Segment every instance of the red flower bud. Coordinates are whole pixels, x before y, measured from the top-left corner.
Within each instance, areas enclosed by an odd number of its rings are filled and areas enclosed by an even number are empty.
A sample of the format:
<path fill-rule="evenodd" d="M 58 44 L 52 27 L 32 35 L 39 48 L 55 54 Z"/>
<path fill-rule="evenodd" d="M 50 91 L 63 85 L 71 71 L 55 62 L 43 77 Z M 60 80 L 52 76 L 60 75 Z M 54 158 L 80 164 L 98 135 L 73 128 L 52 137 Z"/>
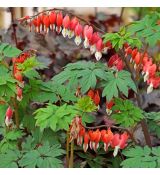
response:
<path fill-rule="evenodd" d="M 94 97 L 94 90 L 90 89 L 87 94 L 92 100 Z"/>
<path fill-rule="evenodd" d="M 70 27 L 70 17 L 67 15 L 66 15 L 63 20 L 63 27 L 67 29 Z"/>
<path fill-rule="evenodd" d="M 77 25 L 79 23 L 77 18 L 75 17 L 73 18 L 72 19 L 70 23 L 70 30 L 75 30 L 75 28 Z"/>
<path fill-rule="evenodd" d="M 55 24 L 56 20 L 56 14 L 53 10 L 49 15 L 50 24 Z"/>
<path fill-rule="evenodd" d="M 12 108 L 9 106 L 7 109 L 6 114 L 6 118 L 7 116 L 10 120 L 12 118 L 13 112 Z"/>
<path fill-rule="evenodd" d="M 61 12 L 60 11 L 57 15 L 56 22 L 56 24 L 58 28 L 62 26 L 63 18 L 63 16 Z"/>
<path fill-rule="evenodd" d="M 75 28 L 75 35 L 78 36 L 82 35 L 82 31 L 83 31 L 82 25 L 78 23 Z"/>

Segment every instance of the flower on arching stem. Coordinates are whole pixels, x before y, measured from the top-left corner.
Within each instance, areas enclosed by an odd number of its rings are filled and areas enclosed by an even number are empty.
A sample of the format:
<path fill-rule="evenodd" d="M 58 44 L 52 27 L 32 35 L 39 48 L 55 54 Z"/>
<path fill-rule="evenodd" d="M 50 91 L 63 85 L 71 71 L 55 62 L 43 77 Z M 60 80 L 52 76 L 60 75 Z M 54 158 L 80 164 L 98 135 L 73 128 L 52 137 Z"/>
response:
<path fill-rule="evenodd" d="M 114 106 L 114 101 L 112 100 L 108 102 L 106 100 L 106 112 L 109 116 L 112 112 L 112 109 L 111 111 L 113 104 Z"/>
<path fill-rule="evenodd" d="M 94 150 L 95 151 L 99 148 L 99 144 L 101 137 L 101 133 L 98 128 L 96 131 L 91 131 L 91 130 L 87 133 L 89 133 L 90 143 L 90 148 Z"/>
<path fill-rule="evenodd" d="M 82 40 L 81 39 L 83 29 L 81 24 L 78 23 L 75 28 L 75 32 L 74 30 L 76 36 L 74 42 L 75 40 L 76 45 L 79 46 Z"/>
<path fill-rule="evenodd" d="M 150 61 L 146 62 L 144 66 L 143 67 L 144 81 L 145 82 L 151 77 L 153 77 L 155 75 L 157 67 L 156 64 L 152 64 L 152 63 L 151 59 Z"/>
<path fill-rule="evenodd" d="M 75 28 L 78 23 L 78 19 L 76 17 L 72 18 L 72 20 L 70 22 L 70 29 L 68 33 L 68 38 L 70 39 L 74 36 L 74 32 Z"/>
<path fill-rule="evenodd" d="M 92 26 L 85 25 L 84 27 L 83 34 L 85 40 L 84 41 L 84 47 L 87 48 L 88 48 L 90 44 L 89 44 L 92 38 L 93 33 L 93 29 Z"/>
<path fill-rule="evenodd" d="M 123 61 L 121 59 L 118 55 L 119 54 L 116 54 L 111 57 L 110 58 L 108 62 L 108 67 L 110 67 L 119 71 L 123 69 L 124 67 Z"/>
<path fill-rule="evenodd" d="M 107 151 L 108 151 L 108 147 L 109 147 L 111 142 L 113 138 L 113 134 L 110 128 L 107 129 L 109 130 L 101 130 L 101 139 L 104 144 L 104 150 Z"/>
<path fill-rule="evenodd" d="M 12 120 L 13 112 L 12 108 L 9 106 L 6 112 L 5 119 L 5 123 L 7 127 L 11 125 L 12 124 Z"/>
<path fill-rule="evenodd" d="M 55 28 L 56 16 L 56 14 L 53 10 L 49 15 L 50 24 L 52 32 Z"/>
<path fill-rule="evenodd" d="M 85 133 L 85 128 L 82 126 L 80 126 L 80 130 L 78 134 L 77 141 L 77 145 L 81 146 L 83 142 L 83 137 Z"/>
<path fill-rule="evenodd" d="M 99 61 L 101 59 L 102 55 L 102 50 L 104 45 L 103 44 L 102 38 L 101 40 L 100 38 L 96 44 L 96 51 L 95 56 L 97 61 Z"/>
<path fill-rule="evenodd" d="M 153 88 L 158 88 L 160 85 L 160 77 L 152 77 L 147 80 L 147 84 L 149 85 L 147 89 L 147 94 L 151 93 L 153 90 Z"/>
<path fill-rule="evenodd" d="M 49 16 L 45 15 L 47 16 L 44 16 L 43 21 L 43 23 L 45 27 L 45 32 L 48 33 L 50 25 L 50 23 Z"/>
<path fill-rule="evenodd" d="M 18 85 L 17 88 L 17 100 L 20 101 L 21 101 L 23 97 L 22 92 L 22 87 L 21 89 Z"/>
<path fill-rule="evenodd" d="M 63 20 L 63 27 L 62 34 L 64 38 L 68 35 L 70 26 L 70 17 L 67 15 L 66 15 Z"/>
<path fill-rule="evenodd" d="M 122 134 L 115 134 L 112 139 L 111 143 L 111 147 L 114 148 L 114 152 L 113 154 L 114 158 L 118 153 L 119 148 L 120 149 L 124 149 L 127 145 L 127 143 L 126 143 L 129 137 L 127 133 L 125 132 Z"/>
<path fill-rule="evenodd" d="M 93 54 L 96 52 L 96 44 L 100 38 L 100 35 L 99 37 L 98 32 L 94 32 L 90 41 L 89 40 L 90 48 L 90 53 Z"/>
<path fill-rule="evenodd" d="M 84 136 L 84 140 L 83 147 L 84 152 L 86 152 L 88 149 L 89 137 L 88 132 L 85 132 Z"/>
<path fill-rule="evenodd" d="M 63 16 L 61 12 L 60 11 L 57 15 L 56 22 L 57 28 L 56 26 L 56 30 L 59 34 L 60 33 L 62 29 L 61 25 L 62 27 L 63 20 Z"/>

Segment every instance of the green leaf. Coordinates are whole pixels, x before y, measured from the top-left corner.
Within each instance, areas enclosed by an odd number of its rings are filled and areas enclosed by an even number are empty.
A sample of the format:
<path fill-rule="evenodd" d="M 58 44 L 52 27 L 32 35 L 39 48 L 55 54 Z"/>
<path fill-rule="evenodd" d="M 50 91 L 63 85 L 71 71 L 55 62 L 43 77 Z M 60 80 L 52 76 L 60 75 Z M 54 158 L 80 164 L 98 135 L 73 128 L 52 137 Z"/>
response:
<path fill-rule="evenodd" d="M 51 146 L 50 146 L 48 142 L 46 142 L 40 146 L 39 147 L 35 149 L 33 148 L 26 151 L 19 162 L 19 165 L 22 167 L 35 168 L 33 167 L 46 168 L 58 168 L 63 167 L 62 164 L 63 163 L 62 160 L 59 159 L 59 156 L 62 156 L 65 152 L 66 151 L 62 150 L 59 144 L 55 144 Z M 29 140 L 29 143 L 31 143 L 33 142 Z"/>
<path fill-rule="evenodd" d="M 37 126 L 40 126 L 40 129 L 43 130 L 46 128 L 50 128 L 54 131 L 63 130 L 68 130 L 69 126 L 69 125 L 74 117 L 80 113 L 78 112 L 74 106 L 63 104 L 65 105 L 59 106 L 53 105 L 51 104 L 47 104 L 49 105 L 45 108 L 41 108 L 35 111 L 35 115 L 36 123 Z"/>
<path fill-rule="evenodd" d="M 126 159 L 122 161 L 121 166 L 124 168 L 155 168 L 159 166 L 158 162 L 159 160 L 159 155 L 160 151 L 159 147 L 157 148 L 150 148 L 147 146 L 144 147 L 144 148 L 137 146 L 133 148 L 129 148 L 125 150 L 124 149 L 122 153 L 126 156 Z"/>
<path fill-rule="evenodd" d="M 2 56 L 9 57 L 15 57 L 19 55 L 22 51 L 20 50 L 15 47 L 14 47 L 7 43 L 0 43 L 0 53 L 4 55 Z"/>
<path fill-rule="evenodd" d="M 115 113 L 111 116 L 116 122 L 118 124 L 127 128 L 127 127 L 131 127 L 138 123 L 143 117 L 143 111 L 142 111 L 137 107 L 130 101 L 129 100 L 115 99 L 115 104 L 112 108 L 112 109 Z M 120 112 L 117 112 L 118 111 Z"/>
<path fill-rule="evenodd" d="M 107 101 L 109 101 L 114 97 L 118 97 L 118 92 L 123 93 L 127 98 L 128 96 L 128 91 L 130 88 L 134 91 L 137 92 L 136 87 L 132 79 L 131 80 L 131 76 L 130 73 L 124 70 L 121 71 L 114 74 L 113 72 L 108 72 L 106 75 L 107 78 L 106 79 L 107 81 L 103 84 L 104 88 L 102 94 L 103 98 L 105 95 L 107 99 Z"/>
<path fill-rule="evenodd" d="M 65 84 L 67 88 L 68 88 L 72 91 L 76 91 L 77 87 L 81 89 L 81 93 L 84 94 L 91 88 L 93 89 L 96 88 L 97 83 L 97 79 L 103 79 L 104 77 L 105 72 L 107 72 L 107 67 L 104 65 L 97 63 L 96 63 L 89 61 L 90 62 L 82 61 L 78 61 L 80 62 L 72 63 L 68 64 L 64 69 L 62 72 L 55 76 L 54 77 L 52 80 L 55 82 L 59 82 L 61 84 Z"/>
<path fill-rule="evenodd" d="M 1 153 L 0 156 L 0 168 L 18 168 L 18 164 L 17 163 L 20 156 L 20 152 L 17 150 L 8 150 L 7 153 Z"/>

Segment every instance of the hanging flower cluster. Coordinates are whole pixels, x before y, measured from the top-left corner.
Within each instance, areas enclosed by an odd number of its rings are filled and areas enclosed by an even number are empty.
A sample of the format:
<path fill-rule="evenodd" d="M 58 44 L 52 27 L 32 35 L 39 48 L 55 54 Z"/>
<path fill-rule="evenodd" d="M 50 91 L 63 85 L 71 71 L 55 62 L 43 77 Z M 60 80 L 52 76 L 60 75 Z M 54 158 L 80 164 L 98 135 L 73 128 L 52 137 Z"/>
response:
<path fill-rule="evenodd" d="M 95 90 L 91 89 L 87 92 L 87 96 L 89 96 L 93 101 L 96 106 L 98 106 L 99 109 L 100 100 L 102 99 L 100 99 L 99 90 Z M 113 99 L 108 102 L 106 100 L 106 111 L 109 116 L 112 112 L 112 107 L 114 104 L 114 100 Z"/>
<path fill-rule="evenodd" d="M 122 60 L 119 56 L 120 55 L 116 54 L 112 56 L 111 56 L 108 62 L 108 67 L 109 67 L 118 71 L 119 71 L 123 70 L 124 66 L 124 64 Z"/>
<path fill-rule="evenodd" d="M 126 58 L 129 54 L 131 56 L 130 61 L 130 62 L 134 64 L 134 67 L 135 69 L 140 68 L 141 71 L 142 69 L 142 74 L 144 77 L 144 82 L 147 82 L 148 86 L 149 85 L 147 89 L 147 93 L 151 93 L 153 90 L 153 88 L 158 88 L 160 85 L 160 77 L 156 75 L 156 71 L 158 71 L 157 65 L 153 63 L 152 58 L 149 57 L 147 53 L 144 54 L 139 52 L 137 48 L 133 49 L 128 45 L 126 45 L 125 48 Z"/>
<path fill-rule="evenodd" d="M 103 142 L 105 151 L 108 151 L 108 147 L 111 146 L 114 150 L 114 151 L 113 155 L 116 156 L 118 152 L 119 149 L 124 149 L 127 145 L 127 141 L 129 137 L 127 133 L 125 132 L 122 134 L 118 134 L 120 133 L 113 134 L 110 128 L 109 128 L 106 130 L 101 130 L 101 131 L 98 129 L 94 131 L 92 130 L 86 130 L 82 124 L 82 119 L 78 116 L 73 119 L 71 124 L 70 127 L 70 142 L 74 140 L 78 141 L 77 142 L 77 145 L 81 146 L 83 143 L 83 149 L 85 153 L 90 147 L 90 149 L 95 151 L 96 152 L 99 147 L 99 143 L 102 142 Z"/>
<path fill-rule="evenodd" d="M 90 89 L 87 94 L 93 101 L 95 105 L 99 107 L 100 99 L 99 90 L 96 90 Z"/>
<path fill-rule="evenodd" d="M 84 48 L 89 49 L 90 49 L 91 54 L 95 54 L 96 60 L 100 60 L 102 56 L 102 53 L 106 53 L 108 49 L 112 47 L 110 42 L 108 42 L 104 44 L 100 35 L 98 32 L 94 32 L 93 27 L 89 25 L 84 25 L 84 27 L 76 16 L 72 18 L 68 15 L 63 16 L 62 12 L 50 11 L 51 12 L 43 13 L 33 18 L 28 16 L 24 17 L 19 20 L 20 22 L 27 21 L 29 25 L 30 31 L 34 30 L 35 32 L 42 33 L 48 33 L 49 30 L 54 31 L 55 31 L 59 34 L 62 33 L 63 37 L 71 39 L 71 38 L 75 37 L 74 40 L 75 43 L 78 47 L 83 41 Z"/>
<path fill-rule="evenodd" d="M 23 96 L 22 90 L 24 86 L 24 83 L 22 74 L 22 70 L 21 70 L 17 67 L 19 66 L 17 65 L 22 63 L 27 59 L 31 57 L 31 52 L 27 51 L 25 52 L 23 52 L 20 56 L 16 58 L 12 58 L 13 68 L 13 74 L 14 78 L 18 81 L 16 88 L 17 88 L 17 100 L 20 101 L 22 100 Z"/>

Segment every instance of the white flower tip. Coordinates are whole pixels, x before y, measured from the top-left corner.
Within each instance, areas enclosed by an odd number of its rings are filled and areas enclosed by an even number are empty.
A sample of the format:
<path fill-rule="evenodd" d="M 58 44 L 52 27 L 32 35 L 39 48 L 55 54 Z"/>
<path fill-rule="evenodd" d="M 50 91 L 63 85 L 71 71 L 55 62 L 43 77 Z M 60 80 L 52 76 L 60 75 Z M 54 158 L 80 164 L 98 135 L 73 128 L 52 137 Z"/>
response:
<path fill-rule="evenodd" d="M 106 113 L 109 115 L 111 115 L 112 111 L 111 109 L 106 108 Z"/>
<path fill-rule="evenodd" d="M 90 47 L 90 52 L 92 56 L 96 51 L 96 47 L 97 46 L 93 45 Z"/>
<path fill-rule="evenodd" d="M 81 42 L 82 41 L 80 36 L 76 36 L 74 42 L 75 40 L 76 45 L 79 46 Z"/>
<path fill-rule="evenodd" d="M 147 94 L 151 93 L 153 90 L 153 84 L 152 83 L 148 86 L 147 90 Z"/>
<path fill-rule="evenodd" d="M 66 38 L 68 34 L 68 30 L 64 28 L 62 31 L 62 34 L 64 38 Z"/>
<path fill-rule="evenodd" d="M 118 153 L 120 147 L 118 146 L 116 146 L 113 153 L 113 156 L 116 157 Z"/>
<path fill-rule="evenodd" d="M 102 53 L 100 52 L 96 52 L 95 55 L 97 61 L 99 61 L 102 57 Z"/>
<path fill-rule="evenodd" d="M 89 46 L 89 42 L 87 38 L 85 38 L 84 43 L 84 48 L 86 48 L 86 50 Z"/>
<path fill-rule="evenodd" d="M 147 81 L 149 77 L 149 73 L 147 71 L 146 74 L 144 76 L 144 82 L 146 82 Z"/>
<path fill-rule="evenodd" d="M 70 39 L 74 37 L 74 32 L 69 30 L 68 33 L 68 38 Z"/>

